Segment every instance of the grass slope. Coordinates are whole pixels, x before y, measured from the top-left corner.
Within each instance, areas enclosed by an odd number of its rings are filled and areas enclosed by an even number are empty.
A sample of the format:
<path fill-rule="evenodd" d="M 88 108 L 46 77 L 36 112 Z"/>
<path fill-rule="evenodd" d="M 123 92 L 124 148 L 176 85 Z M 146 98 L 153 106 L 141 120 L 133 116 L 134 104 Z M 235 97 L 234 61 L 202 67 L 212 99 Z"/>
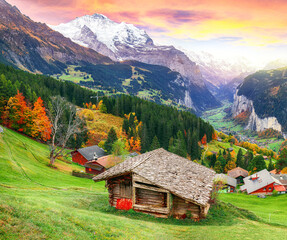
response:
<path fill-rule="evenodd" d="M 230 233 L 233 239 L 280 239 L 287 234 L 287 229 L 283 227 L 268 225 L 258 221 L 256 216 L 250 212 L 238 209 L 229 204 L 221 203 L 211 208 L 208 218 L 198 223 L 189 220 L 159 219 L 132 211 L 126 212 L 118 211 L 108 206 L 108 195 L 103 182 L 95 183 L 91 180 L 74 177 L 70 175 L 71 170 L 82 168 L 78 166 L 57 161 L 58 169 L 53 169 L 47 166 L 48 147 L 23 136 L 10 130 L 5 129 L 5 133 L 0 136 L 0 239 L 221 239 L 230 239 Z"/>

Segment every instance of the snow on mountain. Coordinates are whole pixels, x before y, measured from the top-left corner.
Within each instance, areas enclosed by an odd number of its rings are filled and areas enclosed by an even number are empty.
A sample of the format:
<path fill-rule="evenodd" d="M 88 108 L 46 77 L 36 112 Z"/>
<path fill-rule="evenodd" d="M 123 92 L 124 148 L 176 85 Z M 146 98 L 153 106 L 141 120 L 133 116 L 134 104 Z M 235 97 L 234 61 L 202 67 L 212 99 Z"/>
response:
<path fill-rule="evenodd" d="M 68 23 L 63 23 L 57 26 L 49 26 L 53 29 L 61 33 L 65 36 L 73 40 L 79 44 L 88 47 L 84 41 L 79 38 L 84 27 L 88 28 L 92 31 L 99 41 L 105 44 L 108 48 L 116 53 L 118 44 L 124 44 L 130 47 L 142 47 L 149 43 L 153 43 L 151 39 L 144 30 L 141 30 L 134 26 L 135 25 L 124 23 L 126 22 L 117 23 L 111 20 L 105 16 L 101 14 L 95 14 L 93 15 L 86 15 L 82 17 L 77 18 Z"/>
<path fill-rule="evenodd" d="M 184 86 L 189 90 L 187 91 L 184 104 L 189 107 L 194 107 L 198 110 L 202 110 L 221 105 L 209 91 L 206 86 L 203 78 L 198 66 L 186 56 L 186 54 L 172 46 L 161 46 L 155 45 L 153 41 L 144 30 L 138 28 L 131 24 L 115 22 L 100 14 L 95 14 L 76 18 L 70 22 L 61 24 L 57 26 L 49 26 L 53 29 L 63 34 L 64 36 L 81 45 L 92 49 L 117 61 L 134 60 L 145 63 L 155 65 L 159 65 L 167 67 L 173 71 L 180 73 L 184 80 Z"/>

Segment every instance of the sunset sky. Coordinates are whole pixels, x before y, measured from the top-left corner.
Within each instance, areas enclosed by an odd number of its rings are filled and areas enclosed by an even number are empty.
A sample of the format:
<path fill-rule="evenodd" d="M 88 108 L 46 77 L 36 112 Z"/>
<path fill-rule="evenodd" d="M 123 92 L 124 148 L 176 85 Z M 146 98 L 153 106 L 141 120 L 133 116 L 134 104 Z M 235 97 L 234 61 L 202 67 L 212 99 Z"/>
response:
<path fill-rule="evenodd" d="M 201 50 L 226 56 L 243 55 L 254 60 L 271 59 L 282 57 L 287 54 L 287 0 L 242 0 L 238 1 L 230 0 L 214 0 L 210 1 L 202 0 L 127 0 L 7 0 L 10 4 L 15 5 L 25 14 L 34 20 L 56 25 L 63 22 L 67 22 L 77 17 L 88 14 L 100 13 L 105 15 L 111 19 L 118 22 L 124 21 L 145 29 L 150 36 L 154 39 L 156 43 L 165 44 L 172 44 L 189 50 L 193 50 L 197 51 Z"/>

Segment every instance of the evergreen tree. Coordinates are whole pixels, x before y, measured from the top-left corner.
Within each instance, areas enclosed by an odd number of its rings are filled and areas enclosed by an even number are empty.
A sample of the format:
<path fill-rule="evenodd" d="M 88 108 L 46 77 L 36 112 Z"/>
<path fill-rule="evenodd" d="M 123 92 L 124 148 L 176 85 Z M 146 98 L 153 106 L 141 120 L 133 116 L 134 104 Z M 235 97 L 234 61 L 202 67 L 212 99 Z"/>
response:
<path fill-rule="evenodd" d="M 268 166 L 267 170 L 270 171 L 274 170 L 274 165 L 271 158 L 270 157 Z"/>
<path fill-rule="evenodd" d="M 210 167 L 214 168 L 216 160 L 217 160 L 216 157 L 216 155 L 214 154 L 211 155 L 210 163 Z"/>
<path fill-rule="evenodd" d="M 171 152 L 172 152 L 178 155 L 183 157 L 187 157 L 187 153 L 185 141 L 183 134 L 180 130 L 179 132 L 178 130 L 177 137 L 174 141 L 173 146 L 170 148 Z"/>
<path fill-rule="evenodd" d="M 254 157 L 250 163 L 248 169 L 251 173 L 252 174 L 256 172 L 260 171 L 264 169 L 266 169 L 266 164 L 264 159 L 262 155 L 257 155 L 259 156 Z"/>
<path fill-rule="evenodd" d="M 221 164 L 221 170 L 222 172 L 225 167 L 226 163 L 227 163 L 225 158 L 221 155 L 221 156 L 218 157 L 217 162 L 218 160 Z"/>
<path fill-rule="evenodd" d="M 118 137 L 117 139 L 117 135 L 114 128 L 112 127 L 109 132 L 108 135 L 106 142 L 105 140 L 104 148 L 107 152 L 109 155 L 112 151 L 112 146 L 115 141 L 117 141 Z"/>
<path fill-rule="evenodd" d="M 244 169 L 248 169 L 248 167 L 253 158 L 253 153 L 251 151 L 247 151 L 245 155 L 244 154 L 244 158 L 243 161 L 244 159 L 243 167 Z"/>
<path fill-rule="evenodd" d="M 218 159 L 215 163 L 214 169 L 216 173 L 222 173 L 222 165 L 220 161 Z"/>
<path fill-rule="evenodd" d="M 240 148 L 237 155 L 236 166 L 239 167 L 243 168 L 243 156 L 242 149 Z"/>
<path fill-rule="evenodd" d="M 278 160 L 276 163 L 276 169 L 280 171 L 281 170 L 286 167 L 287 167 L 287 148 L 283 148 L 283 150 L 282 150 Z"/>
<path fill-rule="evenodd" d="M 152 143 L 150 147 L 150 151 L 155 150 L 159 148 L 160 148 L 160 144 L 158 140 L 157 136 L 154 136 Z"/>
<path fill-rule="evenodd" d="M 199 138 L 197 132 L 198 131 L 194 131 L 191 139 L 192 143 L 191 141 L 191 158 L 192 160 L 199 159 L 200 159 L 201 153 L 200 146 L 199 148 L 198 142 Z"/>

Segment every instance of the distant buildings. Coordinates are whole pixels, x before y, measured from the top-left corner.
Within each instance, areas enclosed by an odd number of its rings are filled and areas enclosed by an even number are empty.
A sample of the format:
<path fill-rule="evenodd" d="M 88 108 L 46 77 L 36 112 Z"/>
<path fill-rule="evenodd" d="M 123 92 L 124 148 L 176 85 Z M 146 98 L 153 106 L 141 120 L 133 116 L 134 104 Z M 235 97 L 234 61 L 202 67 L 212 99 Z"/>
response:
<path fill-rule="evenodd" d="M 243 179 L 248 176 L 248 171 L 239 167 L 237 167 L 227 172 L 227 175 L 231 177 L 236 179 L 237 180 L 237 184 L 241 184 L 243 183 Z"/>
<path fill-rule="evenodd" d="M 279 180 L 275 178 L 265 169 L 263 170 L 245 178 L 244 179 L 244 185 L 240 187 L 240 190 L 249 194 L 259 194 L 270 195 L 275 190 L 280 193 L 285 193 L 286 189 Z"/>

